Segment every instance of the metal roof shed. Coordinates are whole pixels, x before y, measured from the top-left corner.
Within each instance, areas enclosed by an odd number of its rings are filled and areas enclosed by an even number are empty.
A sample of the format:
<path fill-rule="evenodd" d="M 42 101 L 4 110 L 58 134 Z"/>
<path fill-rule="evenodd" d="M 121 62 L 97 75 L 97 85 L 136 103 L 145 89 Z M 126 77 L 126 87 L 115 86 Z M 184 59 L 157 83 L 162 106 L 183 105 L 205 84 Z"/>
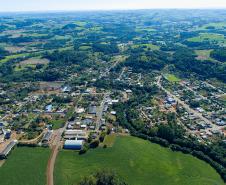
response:
<path fill-rule="evenodd" d="M 64 144 L 64 149 L 76 150 L 80 150 L 82 148 L 83 142 L 82 140 L 66 140 Z"/>
<path fill-rule="evenodd" d="M 7 158 L 7 157 L 11 151 L 15 146 L 17 143 L 16 139 L 15 141 L 10 142 L 6 147 L 0 154 L 0 158 L 4 159 Z"/>

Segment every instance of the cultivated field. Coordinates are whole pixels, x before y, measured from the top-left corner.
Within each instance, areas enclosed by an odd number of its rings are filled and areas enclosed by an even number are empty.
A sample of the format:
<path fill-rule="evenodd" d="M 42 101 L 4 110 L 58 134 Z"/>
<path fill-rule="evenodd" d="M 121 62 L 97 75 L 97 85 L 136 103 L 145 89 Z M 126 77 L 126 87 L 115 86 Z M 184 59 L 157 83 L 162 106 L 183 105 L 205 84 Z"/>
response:
<path fill-rule="evenodd" d="M 54 176 L 56 185 L 66 185 L 77 184 L 83 176 L 86 176 L 102 168 L 109 168 L 115 170 L 128 184 L 133 185 L 188 185 L 192 184 L 197 185 L 222 185 L 224 184 L 217 172 L 208 164 L 190 155 L 186 155 L 179 152 L 173 152 L 170 150 L 143 140 L 133 137 L 128 137 L 117 137 L 114 146 L 106 149 L 100 148 L 93 150 L 91 150 L 87 153 L 81 156 L 72 151 L 61 151 L 57 159 Z"/>
<path fill-rule="evenodd" d="M 45 185 L 46 181 L 46 170 L 48 159 L 50 154 L 50 150 L 42 148 L 35 148 L 19 147 L 14 150 L 7 160 L 0 169 L 0 184 L 3 185 Z"/>

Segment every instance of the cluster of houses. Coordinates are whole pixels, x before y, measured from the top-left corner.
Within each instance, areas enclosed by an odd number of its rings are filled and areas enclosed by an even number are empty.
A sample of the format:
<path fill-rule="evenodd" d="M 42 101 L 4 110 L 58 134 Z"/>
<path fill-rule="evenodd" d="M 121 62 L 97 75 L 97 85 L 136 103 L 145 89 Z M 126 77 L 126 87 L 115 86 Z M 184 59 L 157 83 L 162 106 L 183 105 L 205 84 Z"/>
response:
<path fill-rule="evenodd" d="M 138 85 L 142 87 L 143 87 L 143 85 L 142 74 L 140 73 L 133 73 L 133 72 L 132 68 L 130 68 L 124 67 L 122 71 L 118 78 L 116 79 L 117 81 L 131 85 Z"/>

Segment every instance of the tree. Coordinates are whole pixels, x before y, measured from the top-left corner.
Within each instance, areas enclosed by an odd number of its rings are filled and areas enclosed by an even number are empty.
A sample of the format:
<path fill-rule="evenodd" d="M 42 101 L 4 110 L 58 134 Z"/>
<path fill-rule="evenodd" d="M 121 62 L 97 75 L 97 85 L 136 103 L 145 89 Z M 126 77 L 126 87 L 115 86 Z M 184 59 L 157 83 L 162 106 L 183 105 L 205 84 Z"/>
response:
<path fill-rule="evenodd" d="M 163 125 L 163 124 L 159 126 L 158 132 L 158 136 L 171 142 L 171 140 L 172 142 L 175 136 L 175 133 L 173 129 L 168 125 Z"/>
<path fill-rule="evenodd" d="M 120 179 L 119 178 L 114 171 L 110 170 L 101 170 L 90 176 L 86 177 L 83 178 L 79 184 L 80 185 L 125 185 L 127 184 Z"/>

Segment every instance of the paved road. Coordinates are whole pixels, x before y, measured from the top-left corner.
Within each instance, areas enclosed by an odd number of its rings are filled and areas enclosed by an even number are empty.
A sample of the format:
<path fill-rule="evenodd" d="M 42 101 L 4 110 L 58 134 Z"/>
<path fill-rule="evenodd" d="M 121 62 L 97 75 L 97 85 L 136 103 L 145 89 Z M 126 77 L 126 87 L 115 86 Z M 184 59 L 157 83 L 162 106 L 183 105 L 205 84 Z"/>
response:
<path fill-rule="evenodd" d="M 191 108 L 190 107 L 190 106 L 186 104 L 186 103 L 182 101 L 177 97 L 174 95 L 169 91 L 162 86 L 161 83 L 162 76 L 159 76 L 157 80 L 157 86 L 161 89 L 167 93 L 167 95 L 171 96 L 172 97 L 180 104 L 189 112 L 194 114 L 194 115 L 198 117 L 202 120 L 208 124 L 209 124 L 213 127 L 209 129 L 206 130 L 219 130 L 223 128 L 223 127 L 218 126 L 214 124 L 212 124 L 214 123 L 203 116 L 202 115 L 202 114 L 195 110 Z"/>
<path fill-rule="evenodd" d="M 52 148 L 52 152 L 50 158 L 48 162 L 47 171 L 47 185 L 54 185 L 54 178 L 53 178 L 55 162 L 59 151 L 59 149 L 61 146 L 61 138 L 63 133 L 66 128 L 67 124 L 64 124 L 66 125 L 62 128 L 55 131 L 54 132 L 52 138 L 53 136 Z"/>
<path fill-rule="evenodd" d="M 107 76 L 113 68 L 115 68 L 120 61 L 117 61 L 115 62 L 110 66 L 106 68 L 105 72 L 101 75 L 99 77 L 100 80 L 101 78 Z"/>
<path fill-rule="evenodd" d="M 111 94 L 108 92 L 109 93 L 105 93 L 103 99 L 99 108 L 98 109 L 97 113 L 96 128 L 97 132 L 98 131 L 100 127 L 100 123 L 103 115 L 104 110 L 104 106 L 106 102 L 106 98 Z"/>

